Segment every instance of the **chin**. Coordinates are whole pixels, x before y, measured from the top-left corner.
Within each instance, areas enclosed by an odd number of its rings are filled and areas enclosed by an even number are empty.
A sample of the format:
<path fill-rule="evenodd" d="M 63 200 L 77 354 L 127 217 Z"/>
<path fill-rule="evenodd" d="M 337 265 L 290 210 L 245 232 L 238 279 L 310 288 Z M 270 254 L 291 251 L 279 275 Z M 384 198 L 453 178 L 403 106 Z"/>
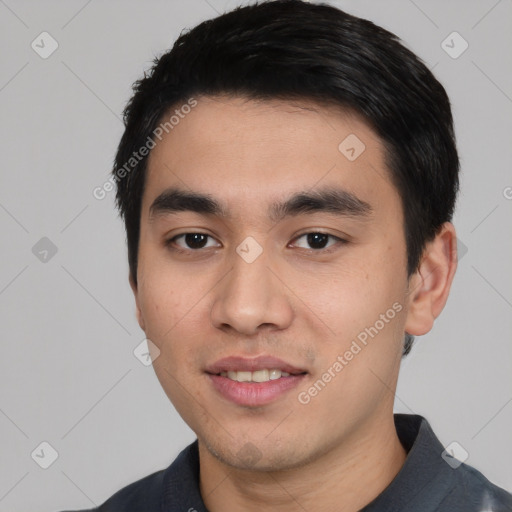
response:
<path fill-rule="evenodd" d="M 288 441 L 285 446 L 279 447 L 274 440 L 268 439 L 264 441 L 258 440 L 235 440 L 231 439 L 227 440 L 226 444 L 219 444 L 219 442 L 212 442 L 203 439 L 203 444 L 212 456 L 227 466 L 241 470 L 247 470 L 259 472 L 283 471 L 303 466 L 313 457 L 309 457 L 305 454 L 301 454 L 295 446 Z"/>

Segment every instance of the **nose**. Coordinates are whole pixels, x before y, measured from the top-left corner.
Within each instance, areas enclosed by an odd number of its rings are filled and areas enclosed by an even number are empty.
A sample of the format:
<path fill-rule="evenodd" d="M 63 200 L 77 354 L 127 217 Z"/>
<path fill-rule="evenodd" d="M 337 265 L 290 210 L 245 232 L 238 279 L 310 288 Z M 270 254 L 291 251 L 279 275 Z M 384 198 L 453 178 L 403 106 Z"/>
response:
<path fill-rule="evenodd" d="M 217 328 L 223 330 L 233 330 L 240 334 L 251 336 L 263 329 L 280 330 L 286 328 L 292 323 L 294 312 L 290 303 L 286 287 L 277 275 L 276 270 L 270 268 L 268 260 L 262 255 L 252 263 L 248 263 L 235 254 L 233 267 L 216 289 L 211 314 L 212 323 Z"/>

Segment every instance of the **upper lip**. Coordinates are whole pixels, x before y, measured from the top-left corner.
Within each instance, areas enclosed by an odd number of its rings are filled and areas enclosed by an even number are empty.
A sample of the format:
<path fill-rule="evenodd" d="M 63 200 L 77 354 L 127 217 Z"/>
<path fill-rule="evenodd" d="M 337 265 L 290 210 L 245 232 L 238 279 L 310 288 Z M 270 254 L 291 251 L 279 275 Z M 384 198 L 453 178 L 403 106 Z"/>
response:
<path fill-rule="evenodd" d="M 205 371 L 211 374 L 220 374 L 221 372 L 232 371 L 254 371 L 266 369 L 277 369 L 292 374 L 306 373 L 306 370 L 292 365 L 278 358 L 267 355 L 264 355 L 253 358 L 249 358 L 241 356 L 232 356 L 223 358 L 208 366 Z"/>

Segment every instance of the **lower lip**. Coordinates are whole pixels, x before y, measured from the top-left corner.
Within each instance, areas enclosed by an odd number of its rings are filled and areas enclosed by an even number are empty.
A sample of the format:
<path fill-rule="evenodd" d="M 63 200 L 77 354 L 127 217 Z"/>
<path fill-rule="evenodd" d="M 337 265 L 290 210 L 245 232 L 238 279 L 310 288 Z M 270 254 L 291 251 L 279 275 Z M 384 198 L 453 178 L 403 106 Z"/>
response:
<path fill-rule="evenodd" d="M 302 381 L 306 374 L 294 375 L 264 382 L 259 383 L 247 382 L 238 382 L 218 375 L 208 374 L 209 377 L 215 388 L 222 396 L 238 405 L 245 406 L 260 406 L 268 404 L 272 402 L 290 390 L 294 388 Z"/>

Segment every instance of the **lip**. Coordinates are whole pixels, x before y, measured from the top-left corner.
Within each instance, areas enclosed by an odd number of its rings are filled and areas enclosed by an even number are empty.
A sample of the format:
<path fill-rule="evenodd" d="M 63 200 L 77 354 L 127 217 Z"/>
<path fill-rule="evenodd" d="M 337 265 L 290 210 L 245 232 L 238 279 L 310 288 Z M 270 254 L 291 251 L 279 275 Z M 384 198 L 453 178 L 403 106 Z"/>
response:
<path fill-rule="evenodd" d="M 290 390 L 298 386 L 301 381 L 305 378 L 307 374 L 291 375 L 287 377 L 282 377 L 278 379 L 260 383 L 238 382 L 219 375 L 207 374 L 214 388 L 226 399 L 240 406 L 253 407 L 263 406 L 269 404 L 285 394 Z"/>
<path fill-rule="evenodd" d="M 307 372 L 307 370 L 296 367 L 278 358 L 267 355 L 262 355 L 255 358 L 250 358 L 239 356 L 232 356 L 223 358 L 208 366 L 205 371 L 210 374 L 217 375 L 225 371 L 255 371 L 265 369 L 277 369 L 295 375 Z"/>
<path fill-rule="evenodd" d="M 233 356 L 221 359 L 206 368 L 206 373 L 215 390 L 226 399 L 240 406 L 252 407 L 263 406 L 275 401 L 297 386 L 307 375 L 307 371 L 275 357 L 263 355 L 255 358 L 248 358 L 237 356 Z M 251 382 L 238 382 L 219 375 L 221 372 L 234 371 L 256 371 L 264 369 L 278 369 L 291 375 L 262 383 Z"/>

